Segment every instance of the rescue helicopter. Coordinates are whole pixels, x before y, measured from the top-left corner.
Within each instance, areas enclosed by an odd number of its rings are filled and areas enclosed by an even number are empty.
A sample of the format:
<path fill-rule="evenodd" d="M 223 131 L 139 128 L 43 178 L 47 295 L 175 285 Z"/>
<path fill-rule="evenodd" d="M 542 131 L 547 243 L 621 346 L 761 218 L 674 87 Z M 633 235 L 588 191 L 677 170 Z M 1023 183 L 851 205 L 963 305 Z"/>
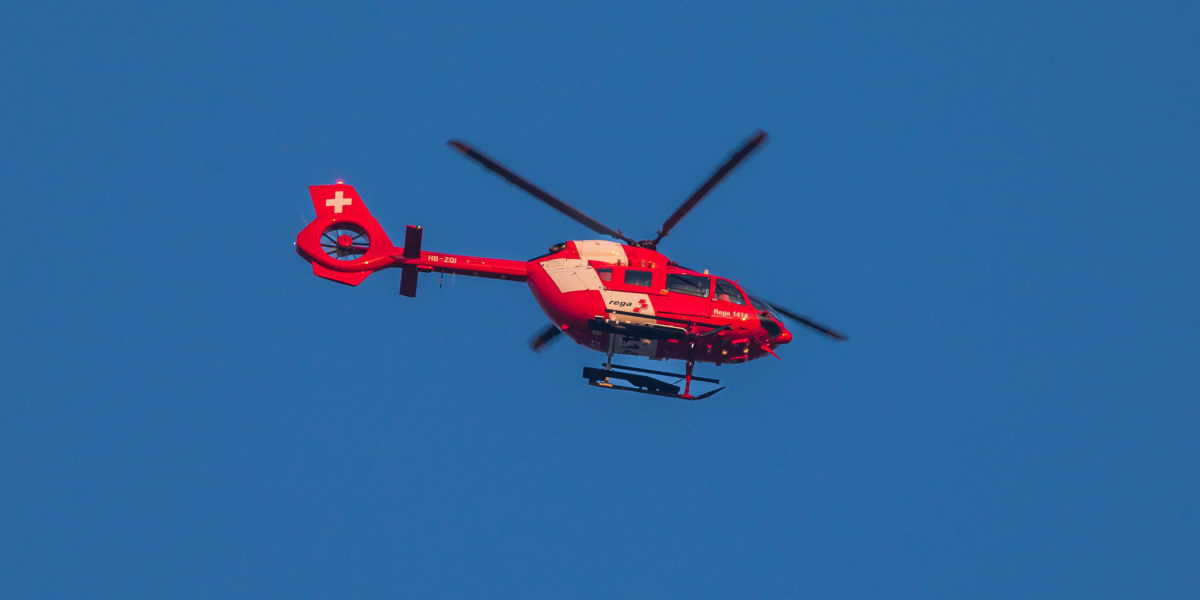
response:
<path fill-rule="evenodd" d="M 668 217 L 653 239 L 637 240 L 605 225 L 540 188 L 463 141 L 447 141 L 449 147 L 593 231 L 617 240 L 571 240 L 552 245 L 548 252 L 526 261 L 479 257 L 426 251 L 422 247 L 423 227 L 407 225 L 402 246 L 395 246 L 353 187 L 340 180 L 335 184 L 308 187 L 317 217 L 298 234 L 295 244 L 298 254 L 311 264 L 315 276 L 356 287 L 375 271 L 400 268 L 399 295 L 415 298 L 419 273 L 453 274 L 526 283 L 551 324 L 529 343 L 536 352 L 563 334 L 583 346 L 607 355 L 602 368 L 584 367 L 583 376 L 591 386 L 693 400 L 708 398 L 725 387 L 692 396 L 692 380 L 718 384 L 720 380 L 693 375 L 696 363 L 737 364 L 775 354 L 776 348 L 793 340 L 783 318 L 788 318 L 830 338 L 843 341 L 849 338 L 837 331 L 753 295 L 732 279 L 686 268 L 658 251 L 659 243 L 712 189 L 767 140 L 767 134 L 759 129 L 747 139 Z M 613 363 L 614 355 L 644 356 L 654 360 L 683 360 L 686 366 L 682 374 Z M 653 376 L 676 378 L 674 383 Z"/>

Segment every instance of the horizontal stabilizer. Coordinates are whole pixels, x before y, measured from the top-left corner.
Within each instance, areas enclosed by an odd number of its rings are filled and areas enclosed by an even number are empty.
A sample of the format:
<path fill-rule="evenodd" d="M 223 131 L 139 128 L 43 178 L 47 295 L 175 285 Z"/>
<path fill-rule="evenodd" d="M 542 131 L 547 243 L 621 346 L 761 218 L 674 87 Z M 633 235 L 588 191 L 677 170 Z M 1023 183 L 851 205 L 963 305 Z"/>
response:
<path fill-rule="evenodd" d="M 421 250 L 423 227 L 410 225 L 406 227 L 406 232 L 402 257 L 412 259 L 419 259 L 421 256 Z"/>
<path fill-rule="evenodd" d="M 399 294 L 408 297 L 415 297 L 417 289 L 418 270 L 417 267 L 409 265 L 401 268 L 401 281 Z"/>

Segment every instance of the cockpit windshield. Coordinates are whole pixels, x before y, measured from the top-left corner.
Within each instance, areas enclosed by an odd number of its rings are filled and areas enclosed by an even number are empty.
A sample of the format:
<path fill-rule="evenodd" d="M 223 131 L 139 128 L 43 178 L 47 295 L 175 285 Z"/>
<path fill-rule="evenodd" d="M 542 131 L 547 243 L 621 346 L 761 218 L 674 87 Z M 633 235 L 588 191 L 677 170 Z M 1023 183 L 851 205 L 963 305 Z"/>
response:
<path fill-rule="evenodd" d="M 747 290 L 747 295 L 751 304 L 755 309 L 772 313 L 776 319 L 782 320 L 780 314 L 777 310 L 764 300 L 757 296 Z"/>

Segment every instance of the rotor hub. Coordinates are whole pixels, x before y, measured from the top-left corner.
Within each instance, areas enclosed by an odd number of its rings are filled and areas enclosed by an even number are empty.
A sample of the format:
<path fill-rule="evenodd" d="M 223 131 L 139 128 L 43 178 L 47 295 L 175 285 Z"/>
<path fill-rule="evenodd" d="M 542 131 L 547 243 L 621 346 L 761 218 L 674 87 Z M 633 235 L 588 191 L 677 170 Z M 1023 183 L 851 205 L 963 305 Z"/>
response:
<path fill-rule="evenodd" d="M 363 257 L 371 246 L 369 236 L 365 229 L 356 224 L 342 222 L 332 224 L 321 233 L 320 240 L 321 249 L 330 257 L 340 261 L 348 261 L 357 260 Z"/>

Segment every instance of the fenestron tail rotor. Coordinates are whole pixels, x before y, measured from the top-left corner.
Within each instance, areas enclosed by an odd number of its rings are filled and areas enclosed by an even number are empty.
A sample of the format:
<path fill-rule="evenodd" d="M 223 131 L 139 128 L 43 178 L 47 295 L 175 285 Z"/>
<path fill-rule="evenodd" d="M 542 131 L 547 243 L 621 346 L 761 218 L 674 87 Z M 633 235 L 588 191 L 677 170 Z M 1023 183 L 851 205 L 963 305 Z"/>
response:
<path fill-rule="evenodd" d="M 321 233 L 320 246 L 327 255 L 341 261 L 349 261 L 356 260 L 365 255 L 370 246 L 369 236 L 365 229 L 357 225 L 342 222 L 332 224 Z"/>

